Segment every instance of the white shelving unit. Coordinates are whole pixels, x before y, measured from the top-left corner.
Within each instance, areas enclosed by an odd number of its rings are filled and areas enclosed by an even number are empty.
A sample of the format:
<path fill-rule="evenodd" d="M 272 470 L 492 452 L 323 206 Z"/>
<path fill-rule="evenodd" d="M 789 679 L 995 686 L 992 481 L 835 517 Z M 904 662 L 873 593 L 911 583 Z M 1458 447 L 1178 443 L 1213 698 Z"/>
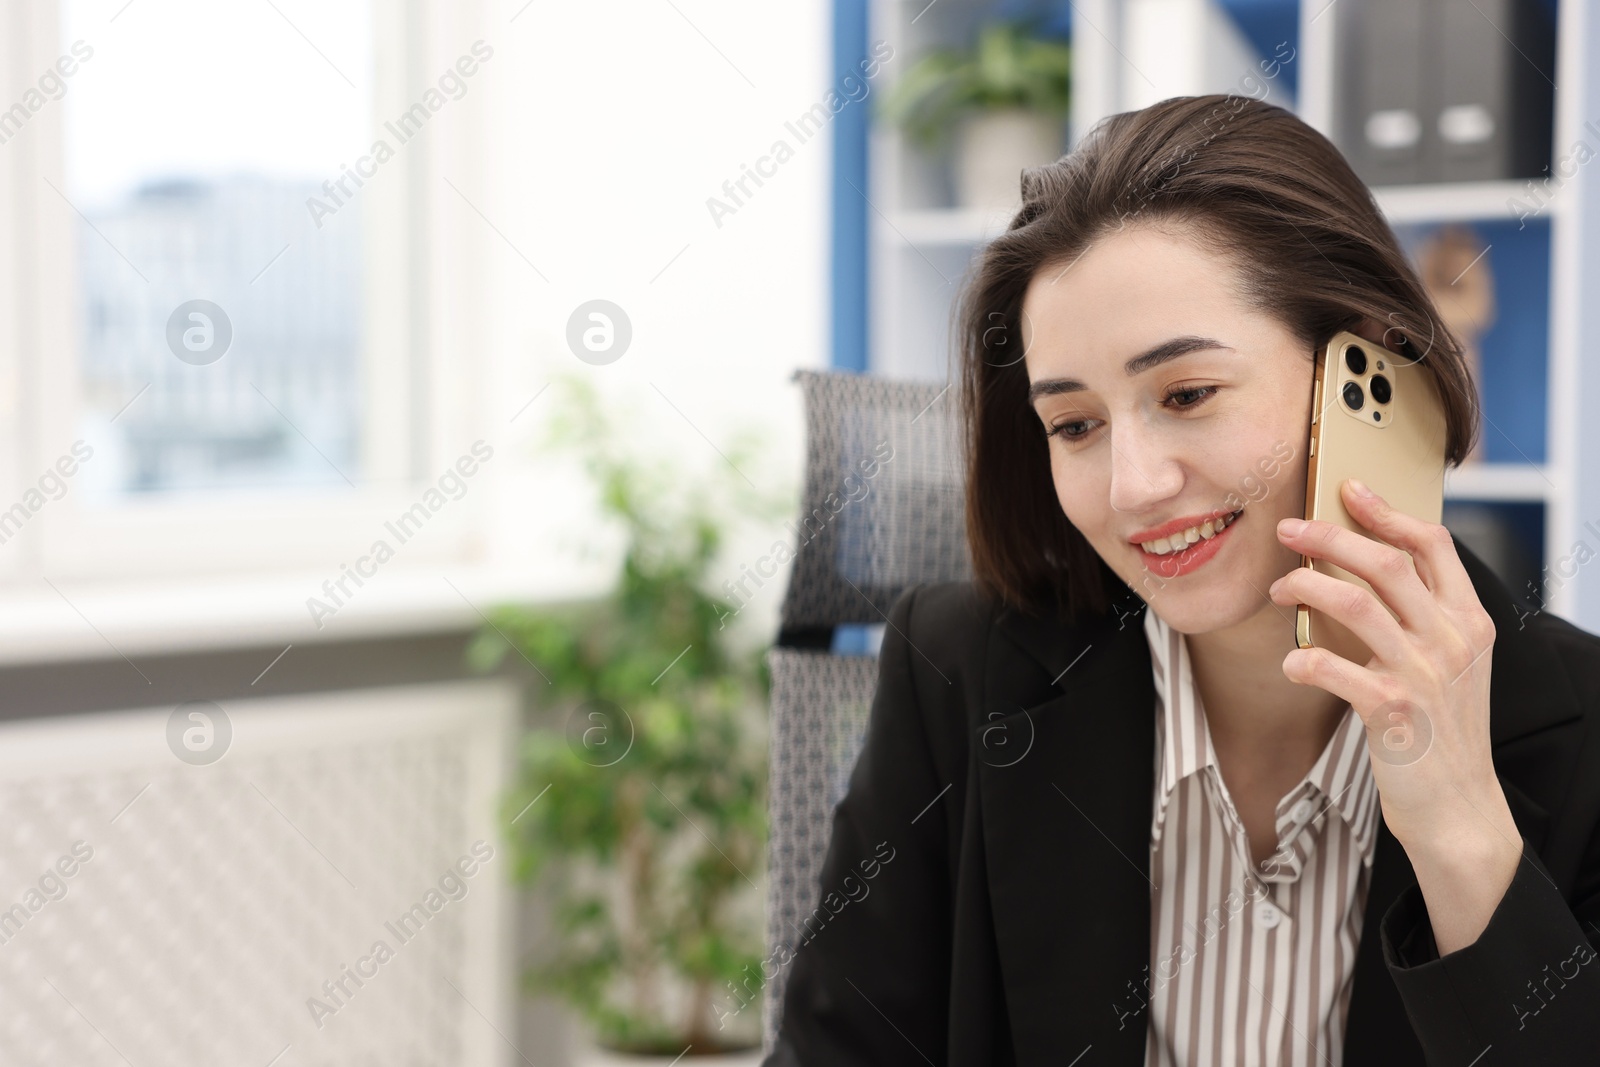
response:
<path fill-rule="evenodd" d="M 1600 485 L 1577 465 L 1580 457 L 1600 458 L 1600 436 L 1593 421 L 1581 425 L 1578 412 L 1600 400 L 1595 354 L 1582 343 L 1596 323 L 1580 296 L 1600 281 L 1600 265 L 1584 249 L 1596 227 L 1585 207 L 1600 190 L 1595 178 L 1579 169 L 1570 180 L 1552 182 L 1535 215 L 1550 227 L 1550 273 L 1545 464 L 1481 464 L 1447 473 L 1446 498 L 1498 502 L 1530 502 L 1544 505 L 1545 607 L 1591 631 L 1600 631 L 1600 567 L 1585 572 L 1576 562 L 1580 542 L 1600 554 Z M 1407 185 L 1374 189 L 1375 198 L 1393 225 L 1519 219 L 1519 204 L 1535 204 L 1529 180 Z M 1580 139 L 1598 147 L 1583 125 L 1584 116 L 1592 113 L 1597 81 L 1587 74 L 1600 47 L 1593 11 L 1582 0 L 1561 0 L 1559 5 L 1553 155 L 1559 160 Z M 1340 19 L 1351 15 L 1324 0 L 1301 0 L 1301 71 L 1298 115 L 1331 137 L 1335 101 L 1334 44 Z M 1504 354 L 1485 353 L 1485 359 L 1506 358 Z M 1483 434 L 1499 432 L 1486 422 Z"/>
<path fill-rule="evenodd" d="M 1546 462 L 1474 464 L 1448 473 L 1445 490 L 1449 500 L 1543 504 L 1545 517 L 1546 608 L 1590 630 L 1600 631 L 1600 563 L 1581 567 L 1581 543 L 1600 561 L 1600 419 L 1580 420 L 1580 412 L 1600 410 L 1600 360 L 1583 343 L 1600 325 L 1600 309 L 1589 311 L 1582 296 L 1600 286 L 1600 228 L 1586 205 L 1600 199 L 1600 167 L 1587 166 L 1560 182 L 1535 214 L 1551 231 Z M 878 125 L 871 134 L 871 368 L 888 377 L 945 380 L 951 371 L 953 304 L 973 253 L 1006 226 L 1006 217 L 956 208 L 946 168 L 906 143 L 897 131 Z M 1067 142 L 1070 146 L 1102 116 L 1146 104 L 1150 80 L 1130 77 L 1127 70 L 1152 44 L 1130 38 L 1131 29 L 1168 21 L 1210 26 L 1221 13 L 1210 0 L 1074 0 L 1074 101 Z M 1578 0 L 1562 0 L 1559 10 L 1554 146 L 1558 160 L 1582 140 L 1600 154 L 1600 140 L 1584 126 L 1584 115 L 1600 114 L 1600 80 L 1587 74 L 1600 54 L 1600 21 Z M 1394 226 L 1518 219 L 1516 202 L 1531 203 L 1527 180 L 1377 187 L 1373 195 Z M 995 6 L 987 0 L 874 0 L 872 37 L 891 40 L 897 52 L 879 88 L 884 91 L 929 48 L 965 40 Z M 1334 97 L 1333 40 L 1342 10 L 1324 0 L 1301 0 L 1298 101 L 1287 100 L 1276 82 L 1267 82 L 1270 100 L 1291 107 L 1319 131 L 1330 132 Z M 1197 55 L 1174 57 L 1159 74 L 1161 95 L 1238 91 L 1241 74 Z M 1217 48 L 1201 36 L 1190 46 L 1199 54 Z M 1171 49 L 1170 33 L 1159 46 Z"/>
<path fill-rule="evenodd" d="M 1533 204 L 1527 192 L 1528 181 L 1507 180 L 1379 187 L 1373 190 L 1380 207 L 1392 224 L 1427 223 L 1505 219 L 1516 220 L 1520 213 L 1510 205 L 1515 201 Z M 1561 201 L 1557 199 L 1537 213 L 1537 217 L 1552 218 L 1560 209 Z"/>
<path fill-rule="evenodd" d="M 919 151 L 888 124 L 875 123 L 870 134 L 869 162 L 870 192 L 869 283 L 872 295 L 869 316 L 869 355 L 872 372 L 901 379 L 944 380 L 948 372 L 949 316 L 971 252 L 1005 223 L 952 209 L 951 176 L 936 159 Z M 925 0 L 872 0 L 870 38 L 889 41 L 895 49 L 893 60 L 883 66 L 877 91 L 884 94 L 926 51 L 963 42 L 993 5 L 983 0 L 941 0 L 931 5 Z"/>

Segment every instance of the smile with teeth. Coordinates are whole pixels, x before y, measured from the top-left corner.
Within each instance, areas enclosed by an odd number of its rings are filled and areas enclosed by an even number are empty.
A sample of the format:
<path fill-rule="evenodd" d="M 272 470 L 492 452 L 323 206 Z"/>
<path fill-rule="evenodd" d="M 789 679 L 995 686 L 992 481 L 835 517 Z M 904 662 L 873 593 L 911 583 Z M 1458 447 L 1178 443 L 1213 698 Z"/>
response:
<path fill-rule="evenodd" d="M 1188 528 L 1169 537 L 1141 543 L 1141 547 L 1147 552 L 1157 555 L 1165 555 L 1177 552 L 1201 540 L 1209 540 L 1235 521 L 1242 512 L 1241 509 L 1216 520 L 1208 520 L 1200 525 Z"/>

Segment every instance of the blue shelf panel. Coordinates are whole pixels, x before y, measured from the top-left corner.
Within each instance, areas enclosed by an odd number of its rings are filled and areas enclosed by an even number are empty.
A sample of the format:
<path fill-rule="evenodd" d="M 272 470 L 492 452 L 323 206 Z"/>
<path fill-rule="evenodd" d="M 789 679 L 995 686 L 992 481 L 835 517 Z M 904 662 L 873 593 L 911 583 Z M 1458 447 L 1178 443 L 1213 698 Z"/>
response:
<path fill-rule="evenodd" d="M 1489 249 L 1484 258 L 1494 280 L 1494 320 L 1480 340 L 1482 358 L 1480 388 L 1484 414 L 1482 434 L 1485 461 L 1492 463 L 1546 463 L 1546 423 L 1549 353 L 1550 230 L 1548 218 L 1520 223 L 1515 219 L 1465 222 Z M 1414 259 L 1418 248 L 1438 226 L 1404 225 L 1395 228 L 1403 246 Z"/>
<path fill-rule="evenodd" d="M 865 197 L 870 188 L 868 166 L 870 107 L 846 107 L 832 119 L 833 159 L 831 190 L 830 294 L 831 298 L 831 365 L 836 369 L 864 372 L 868 367 L 869 307 L 869 205 Z M 832 85 L 838 85 L 846 75 L 859 76 L 859 62 L 870 57 L 868 0 L 834 0 L 832 14 Z"/>
<path fill-rule="evenodd" d="M 1219 6 L 1228 13 L 1258 54 L 1267 58 L 1276 55 L 1279 43 L 1286 41 L 1298 50 L 1299 34 L 1299 0 L 1219 0 Z M 1297 98 L 1299 63 L 1283 64 L 1279 77 L 1291 96 Z"/>
<path fill-rule="evenodd" d="M 885 630 L 885 623 L 876 624 L 842 624 L 834 627 L 832 642 L 829 650 L 831 654 L 845 656 L 875 656 L 879 654 Z"/>

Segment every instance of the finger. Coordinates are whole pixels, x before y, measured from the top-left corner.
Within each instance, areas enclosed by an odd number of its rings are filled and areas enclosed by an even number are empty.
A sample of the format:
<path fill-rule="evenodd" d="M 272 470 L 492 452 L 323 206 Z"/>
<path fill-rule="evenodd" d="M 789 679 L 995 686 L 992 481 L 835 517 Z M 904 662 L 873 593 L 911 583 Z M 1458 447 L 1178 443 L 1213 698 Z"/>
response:
<path fill-rule="evenodd" d="M 1347 508 L 1355 519 L 1388 543 L 1410 553 L 1417 573 L 1427 588 L 1448 605 L 1461 609 L 1478 604 L 1477 594 L 1462 564 L 1452 536 L 1447 528 L 1438 523 L 1430 523 L 1404 513 L 1376 495 L 1364 496 L 1356 490 L 1353 479 L 1347 479 L 1340 487 Z"/>
<path fill-rule="evenodd" d="M 1393 699 L 1392 686 L 1373 670 L 1358 665 L 1324 648 L 1294 649 L 1286 655 L 1282 668 L 1286 678 L 1299 684 L 1316 686 L 1350 703 L 1365 723 L 1368 716 L 1361 709 L 1377 709 Z"/>
<path fill-rule="evenodd" d="M 1316 609 L 1345 626 L 1365 643 L 1380 660 L 1394 668 L 1404 665 L 1413 646 L 1399 624 L 1373 592 L 1353 583 L 1303 567 L 1294 569 L 1274 583 L 1268 593 L 1275 602 L 1298 603 Z"/>
<path fill-rule="evenodd" d="M 1365 580 L 1408 630 L 1424 637 L 1436 637 L 1443 632 L 1447 622 L 1434 595 L 1422 581 L 1408 552 L 1332 523 L 1314 520 L 1306 524 L 1301 533 L 1280 533 L 1281 543 L 1308 556 L 1326 560 Z"/>

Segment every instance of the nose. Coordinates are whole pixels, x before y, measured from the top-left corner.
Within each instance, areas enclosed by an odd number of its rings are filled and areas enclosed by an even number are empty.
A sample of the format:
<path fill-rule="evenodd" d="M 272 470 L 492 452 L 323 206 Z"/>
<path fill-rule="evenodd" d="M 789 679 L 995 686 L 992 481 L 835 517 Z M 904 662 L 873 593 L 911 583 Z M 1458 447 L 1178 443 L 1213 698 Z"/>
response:
<path fill-rule="evenodd" d="M 1136 420 L 1122 419 L 1119 427 L 1106 430 L 1110 446 L 1112 470 L 1109 501 L 1113 510 L 1131 515 L 1145 515 L 1154 511 L 1160 503 L 1178 494 L 1182 488 L 1183 476 L 1181 465 L 1159 432 L 1146 425 L 1139 425 Z"/>

